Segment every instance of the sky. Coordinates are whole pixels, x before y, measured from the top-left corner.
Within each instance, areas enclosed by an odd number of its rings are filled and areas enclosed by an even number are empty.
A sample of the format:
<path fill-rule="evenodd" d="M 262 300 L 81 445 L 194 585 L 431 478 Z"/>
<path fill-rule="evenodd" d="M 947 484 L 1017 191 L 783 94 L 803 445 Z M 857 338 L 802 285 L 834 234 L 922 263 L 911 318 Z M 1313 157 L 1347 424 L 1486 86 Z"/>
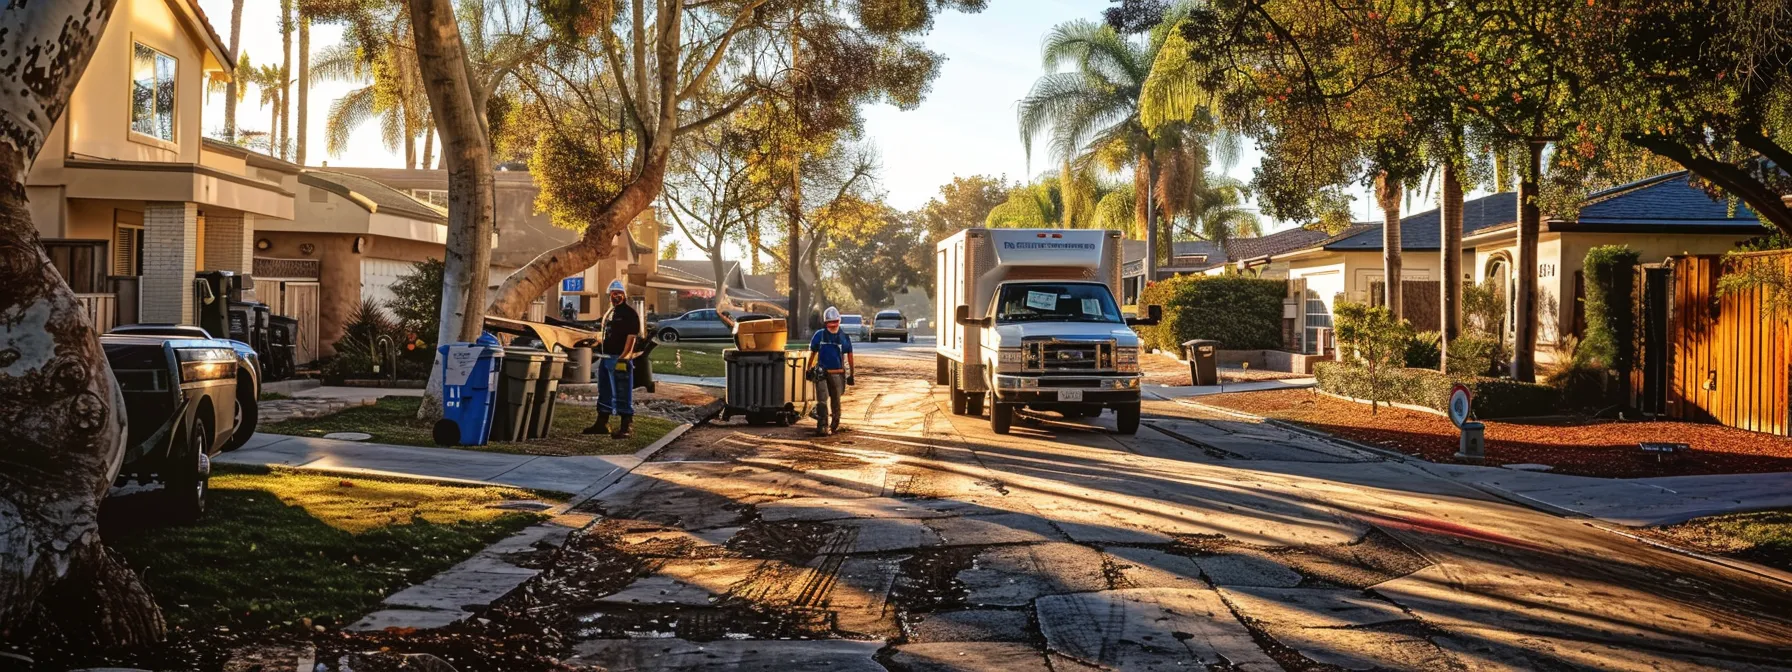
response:
<path fill-rule="evenodd" d="M 925 101 L 912 111 L 881 104 L 864 109 L 866 136 L 877 148 L 881 162 L 880 181 L 890 204 L 903 210 L 919 207 L 955 176 L 985 174 L 1020 181 L 1052 168 L 1050 158 L 1041 150 L 1029 160 L 1018 131 L 1016 104 L 1044 71 L 1040 59 L 1040 42 L 1051 26 L 1074 19 L 1098 20 L 1109 0 L 992 0 L 981 13 L 946 12 L 923 41 L 946 59 Z M 324 125 L 330 103 L 361 84 L 324 81 L 311 87 L 307 163 L 312 165 L 401 167 L 404 155 L 384 147 L 376 124 L 369 123 L 354 133 L 348 150 L 338 157 L 325 154 Z M 254 63 L 279 62 L 281 41 L 277 26 L 279 3 L 274 0 L 250 0 L 244 4 L 242 47 Z M 258 94 L 252 90 L 238 109 L 238 126 L 250 130 L 266 130 L 272 110 L 258 105 Z M 231 0 L 198 0 L 220 35 L 228 40 Z M 341 27 L 313 26 L 311 39 L 313 52 L 340 41 Z M 1248 181 L 1258 155 L 1247 143 L 1238 163 L 1225 172 Z M 222 127 L 223 95 L 208 98 L 206 116 L 208 133 Z M 1365 219 L 1380 216 L 1358 188 L 1357 213 Z M 1287 224 L 1265 221 L 1266 228 L 1279 228 Z"/>

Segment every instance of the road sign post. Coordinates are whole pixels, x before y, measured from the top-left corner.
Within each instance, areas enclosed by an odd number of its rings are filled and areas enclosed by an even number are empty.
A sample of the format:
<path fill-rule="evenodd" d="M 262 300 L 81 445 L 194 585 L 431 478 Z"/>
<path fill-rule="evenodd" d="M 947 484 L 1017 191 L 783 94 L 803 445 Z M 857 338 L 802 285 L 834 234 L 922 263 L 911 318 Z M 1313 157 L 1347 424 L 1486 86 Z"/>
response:
<path fill-rule="evenodd" d="M 1459 383 L 1453 386 L 1449 398 L 1448 409 L 1450 420 L 1460 429 L 1459 449 L 1455 456 L 1459 460 L 1471 462 L 1481 462 L 1484 458 L 1485 445 L 1483 424 L 1469 419 L 1472 414 L 1472 394 L 1467 386 Z"/>

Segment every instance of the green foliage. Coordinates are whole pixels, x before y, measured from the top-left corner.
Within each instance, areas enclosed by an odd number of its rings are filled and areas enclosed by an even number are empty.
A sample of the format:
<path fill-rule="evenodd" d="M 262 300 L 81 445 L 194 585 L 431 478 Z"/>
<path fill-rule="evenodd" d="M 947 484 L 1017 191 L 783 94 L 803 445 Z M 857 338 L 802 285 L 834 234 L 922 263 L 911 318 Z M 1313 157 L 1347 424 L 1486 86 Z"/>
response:
<path fill-rule="evenodd" d="M 1365 366 L 1323 361 L 1314 370 L 1318 389 L 1329 393 L 1360 399 L 1376 399 L 1377 393 L 1382 397 L 1376 400 L 1421 406 L 1441 411 L 1447 410 L 1448 398 L 1453 385 L 1461 383 L 1470 387 L 1473 417 L 1485 419 L 1544 416 L 1558 413 L 1562 395 L 1554 387 L 1499 378 L 1468 377 L 1448 375 L 1431 369 L 1390 369 L 1374 375 Z"/>
<path fill-rule="evenodd" d="M 389 376 L 392 372 L 384 367 L 391 366 L 381 338 L 387 339 L 399 351 L 403 351 L 405 331 L 386 311 L 383 302 L 367 296 L 347 317 L 343 337 L 332 344 L 336 352 L 335 357 L 323 365 L 324 378 L 334 385 L 345 379 L 375 376 L 374 365 L 381 366 L 380 376 Z"/>
<path fill-rule="evenodd" d="M 407 331 L 407 335 L 415 335 L 413 341 L 422 341 L 420 347 L 431 347 L 435 344 L 439 329 L 442 292 L 445 264 L 440 260 L 431 258 L 413 264 L 411 270 L 393 283 L 390 288 L 394 296 L 390 307 L 399 324 Z"/>
<path fill-rule="evenodd" d="M 1463 294 L 1462 307 L 1465 330 L 1491 336 L 1498 336 L 1505 330 L 1504 319 L 1506 312 L 1505 290 L 1490 279 L 1480 283 L 1465 283 L 1462 290 Z"/>
<path fill-rule="evenodd" d="M 1502 347 L 1499 338 L 1474 331 L 1465 331 L 1449 343 L 1449 355 L 1446 372 L 1453 377 L 1475 377 L 1495 375 L 1497 369 L 1505 360 L 1501 353 Z"/>
<path fill-rule="evenodd" d="M 1584 259 L 1586 333 L 1584 339 L 1574 351 L 1576 359 L 1583 359 L 1591 366 L 1625 375 L 1634 367 L 1636 348 L 1636 324 L 1633 296 L 1639 254 L 1625 245 L 1595 247 L 1589 250 Z"/>
<path fill-rule="evenodd" d="M 1441 359 L 1441 351 L 1440 347 L 1441 333 L 1434 331 L 1415 332 L 1407 342 L 1404 351 L 1404 365 L 1409 368 L 1416 368 L 1437 369 Z"/>
<path fill-rule="evenodd" d="M 1720 276 L 1717 286 L 1718 293 L 1724 297 L 1760 290 L 1762 297 L 1761 319 L 1784 319 L 1792 316 L 1792 270 L 1783 256 L 1762 257 L 1733 252 L 1726 255 L 1727 272 Z"/>
<path fill-rule="evenodd" d="M 1565 401 L 1578 407 L 1597 408 L 1609 405 L 1613 394 L 1622 390 L 1612 384 L 1614 380 L 1602 357 L 1607 355 L 1603 353 L 1594 354 L 1594 347 L 1590 347 L 1591 340 L 1576 340 L 1570 337 L 1564 348 L 1571 353 L 1571 357 L 1549 375 L 1545 383 L 1560 390 Z"/>
<path fill-rule="evenodd" d="M 1387 307 L 1340 301 L 1334 307 L 1334 322 L 1341 361 L 1362 369 L 1368 380 L 1368 394 L 1363 396 L 1373 401 L 1389 401 L 1400 381 L 1396 372 L 1403 369 L 1409 342 L 1413 340 L 1413 331 L 1410 324 L 1394 317 Z"/>
<path fill-rule="evenodd" d="M 1233 276 L 1179 276 L 1148 285 L 1139 299 L 1140 310 L 1149 305 L 1160 305 L 1164 311 L 1163 319 L 1158 326 L 1137 328 L 1146 347 L 1174 352 L 1179 351 L 1182 342 L 1195 339 L 1219 340 L 1225 350 L 1276 349 L 1282 347 L 1282 303 L 1287 291 L 1285 281 Z"/>

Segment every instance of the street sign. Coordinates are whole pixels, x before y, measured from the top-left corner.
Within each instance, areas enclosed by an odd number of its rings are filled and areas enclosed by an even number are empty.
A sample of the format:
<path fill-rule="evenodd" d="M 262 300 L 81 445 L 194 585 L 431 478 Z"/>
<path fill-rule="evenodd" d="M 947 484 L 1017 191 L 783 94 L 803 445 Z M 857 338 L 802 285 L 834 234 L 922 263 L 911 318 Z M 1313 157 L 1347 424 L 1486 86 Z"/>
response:
<path fill-rule="evenodd" d="M 1453 386 L 1450 393 L 1448 407 L 1449 416 L 1453 424 L 1460 428 L 1468 421 L 1470 415 L 1472 398 L 1468 387 L 1459 383 Z"/>
<path fill-rule="evenodd" d="M 1643 452 L 1667 453 L 1684 452 L 1690 450 L 1689 444 L 1683 443 L 1649 442 L 1643 442 L 1638 445 Z"/>
<path fill-rule="evenodd" d="M 563 279 L 562 286 L 562 292 L 580 292 L 584 291 L 584 276 L 571 276 Z"/>

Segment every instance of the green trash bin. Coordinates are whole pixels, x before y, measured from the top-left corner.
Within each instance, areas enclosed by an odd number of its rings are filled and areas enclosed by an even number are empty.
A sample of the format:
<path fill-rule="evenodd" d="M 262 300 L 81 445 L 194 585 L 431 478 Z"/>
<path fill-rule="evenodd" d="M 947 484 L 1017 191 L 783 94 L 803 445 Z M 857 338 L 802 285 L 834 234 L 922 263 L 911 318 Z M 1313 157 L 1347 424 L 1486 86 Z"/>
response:
<path fill-rule="evenodd" d="M 537 391 L 546 353 L 540 349 L 506 347 L 504 353 L 499 382 L 497 406 L 490 439 L 493 442 L 522 440 L 526 437 L 530 419 L 534 410 Z"/>
<path fill-rule="evenodd" d="M 565 370 L 568 360 L 568 354 L 561 352 L 544 352 L 540 353 L 542 357 L 542 364 L 533 399 L 533 404 L 526 432 L 526 438 L 533 439 L 545 438 L 549 436 L 557 399 L 557 389 Z"/>

